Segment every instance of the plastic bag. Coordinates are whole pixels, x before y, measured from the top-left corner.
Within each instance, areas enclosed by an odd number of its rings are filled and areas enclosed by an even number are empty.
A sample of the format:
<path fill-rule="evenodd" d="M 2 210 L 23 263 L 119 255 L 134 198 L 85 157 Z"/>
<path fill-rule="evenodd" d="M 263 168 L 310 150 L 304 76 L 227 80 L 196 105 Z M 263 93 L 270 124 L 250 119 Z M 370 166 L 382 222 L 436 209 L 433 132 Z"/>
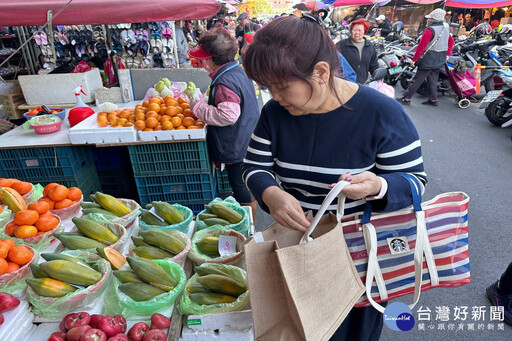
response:
<path fill-rule="evenodd" d="M 249 290 L 239 296 L 235 302 L 210 305 L 200 305 L 190 300 L 188 289 L 184 291 L 178 306 L 179 314 L 186 315 L 202 315 L 224 313 L 243 310 L 249 303 Z M 247 287 L 248 287 L 247 276 L 246 271 L 238 267 L 229 265 L 219 264 L 206 264 L 206 263 L 200 266 L 217 269 L 228 274 L 231 277 Z M 196 282 L 197 274 L 194 274 L 189 280 L 186 285 L 186 287 Z"/>
<path fill-rule="evenodd" d="M 79 201 L 67 207 L 59 209 L 51 209 L 50 212 L 58 216 L 62 219 L 68 219 L 74 217 L 82 207 L 80 205 L 83 200 L 83 196 L 82 196 Z"/>
<path fill-rule="evenodd" d="M 212 263 L 217 263 L 237 265 L 242 261 L 243 252 L 241 244 L 247 239 L 242 234 L 236 231 L 228 229 L 226 227 L 219 225 L 215 225 L 196 232 L 191 241 L 191 249 L 189 253 L 189 257 L 195 264 Z M 214 258 L 212 258 L 204 254 L 197 248 L 196 244 L 204 238 L 210 236 L 218 236 L 223 235 L 235 236 L 237 239 L 236 250 L 238 251 L 234 254 L 230 254 Z"/>
<path fill-rule="evenodd" d="M 11 219 L 12 211 L 6 206 L 4 206 L 2 211 L 0 213 L 0 229 L 4 229 L 3 228 Z"/>
<path fill-rule="evenodd" d="M 166 232 L 172 235 L 173 235 L 185 244 L 185 248 L 178 254 L 171 258 L 167 258 L 176 263 L 177 263 L 187 256 L 191 248 L 191 241 L 186 234 L 179 231 L 172 230 L 170 231 L 164 231 Z M 134 247 L 135 247 L 133 243 L 132 244 L 129 250 L 130 256 L 137 256 L 132 251 Z"/>
<path fill-rule="evenodd" d="M 71 72 L 72 73 L 81 73 L 86 72 L 91 70 L 91 67 L 84 61 L 80 61 Z"/>
<path fill-rule="evenodd" d="M 2 80 L 1 82 L 0 80 L 0 94 L 4 95 L 8 95 L 11 94 L 15 84 L 13 83 L 6 82 Z"/>
<path fill-rule="evenodd" d="M 43 195 L 43 190 L 44 190 L 43 186 L 39 184 L 35 184 L 34 186 L 33 184 L 31 191 L 22 196 L 22 197 L 27 205 L 28 205 L 40 199 Z"/>
<path fill-rule="evenodd" d="M 368 86 L 388 96 L 388 97 L 395 98 L 395 92 L 394 88 L 389 85 L 385 84 L 383 80 L 379 80 L 377 81 L 373 81 L 368 84 Z"/>
<path fill-rule="evenodd" d="M 133 224 L 140 213 L 140 205 L 133 200 L 127 199 L 119 199 L 122 203 L 126 205 L 131 211 L 130 213 L 124 216 L 113 219 L 107 219 L 104 215 L 96 213 L 94 214 L 88 214 L 86 218 L 100 222 L 109 222 L 119 224 L 127 228 L 133 225 Z"/>
<path fill-rule="evenodd" d="M 53 229 L 42 234 L 31 237 L 25 238 L 17 238 L 13 236 L 8 236 L 4 229 L 0 229 L 0 239 L 10 238 L 18 245 L 26 245 L 32 247 L 36 251 L 40 251 L 48 247 L 50 243 L 53 238 L 54 233 L 63 231 L 64 227 L 60 218 L 57 215 L 59 222 L 57 226 Z"/>
<path fill-rule="evenodd" d="M 209 204 L 215 203 L 219 203 L 224 204 L 229 207 L 233 209 L 243 216 L 243 220 L 238 223 L 225 226 L 226 228 L 234 230 L 242 234 L 247 237 L 250 226 L 250 222 L 248 218 L 247 213 L 233 197 L 231 195 L 224 200 L 220 198 L 216 198 Z M 196 219 L 196 224 L 199 230 L 204 229 L 208 227 L 198 216 Z M 208 213 L 204 210 L 199 213 Z"/>
<path fill-rule="evenodd" d="M 114 223 L 108 222 L 98 222 L 106 227 L 119 238 L 118 241 L 113 244 L 108 246 L 122 253 L 123 249 L 124 249 L 124 245 L 128 238 L 127 239 L 128 234 L 126 230 L 122 225 Z M 62 243 L 60 249 L 61 250 L 74 251 L 78 251 L 82 253 L 96 253 L 96 248 L 92 249 L 70 250 L 66 249 Z M 70 232 L 78 232 L 77 229 Z M 104 246 L 107 247 L 107 245 Z"/>
<path fill-rule="evenodd" d="M 62 297 L 58 298 L 39 296 L 29 287 L 27 289 L 28 300 L 32 306 L 32 312 L 40 317 L 51 319 L 60 319 L 71 312 L 87 310 L 95 306 L 98 299 L 109 285 L 111 271 L 109 263 L 98 256 L 81 252 L 69 252 L 62 252 L 78 258 L 84 261 L 103 274 L 98 282 L 85 288 L 79 289 Z"/>
<path fill-rule="evenodd" d="M 169 231 L 173 230 L 181 232 L 188 235 L 189 225 L 193 218 L 193 214 L 192 210 L 187 207 L 183 206 L 179 204 L 172 204 L 186 219 L 182 222 L 177 224 L 166 226 L 151 225 L 147 224 L 140 218 L 139 225 L 141 229 L 153 228 L 162 230 Z"/>
<path fill-rule="evenodd" d="M 13 272 L 0 275 L 0 292 L 5 292 L 11 294 L 22 292 L 28 286 L 25 280 L 31 273 L 30 264 L 35 261 L 36 262 L 38 261 L 39 255 L 32 247 L 28 247 L 33 254 L 33 258 L 26 264 L 21 267 L 17 270 Z"/>
<path fill-rule="evenodd" d="M 178 281 L 177 286 L 169 292 L 154 297 L 147 301 L 136 301 L 120 291 L 118 288 L 121 283 L 114 275 L 112 283 L 104 298 L 104 303 L 102 311 L 102 315 L 121 315 L 127 318 L 138 316 L 150 316 L 154 313 L 167 309 L 172 305 L 184 288 L 186 281 L 186 275 L 181 266 L 169 260 L 152 260 L 157 264 L 161 266 L 165 271 Z"/>

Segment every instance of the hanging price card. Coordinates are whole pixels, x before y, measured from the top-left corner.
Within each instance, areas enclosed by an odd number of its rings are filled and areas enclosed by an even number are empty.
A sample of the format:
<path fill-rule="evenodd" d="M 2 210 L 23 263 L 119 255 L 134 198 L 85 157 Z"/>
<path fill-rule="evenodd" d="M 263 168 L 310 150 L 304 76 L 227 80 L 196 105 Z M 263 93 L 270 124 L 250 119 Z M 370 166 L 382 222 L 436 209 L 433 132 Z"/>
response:
<path fill-rule="evenodd" d="M 236 245 L 237 239 L 235 236 L 219 235 L 219 241 L 218 250 L 220 255 L 222 256 L 230 254 L 236 253 Z"/>

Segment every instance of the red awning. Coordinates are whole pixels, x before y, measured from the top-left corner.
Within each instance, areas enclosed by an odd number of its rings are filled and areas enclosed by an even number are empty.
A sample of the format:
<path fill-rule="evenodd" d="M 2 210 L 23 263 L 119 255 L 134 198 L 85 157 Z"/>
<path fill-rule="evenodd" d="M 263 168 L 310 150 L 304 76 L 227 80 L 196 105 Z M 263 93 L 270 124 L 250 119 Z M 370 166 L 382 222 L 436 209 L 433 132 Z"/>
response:
<path fill-rule="evenodd" d="M 450 7 L 469 8 L 489 8 L 509 6 L 512 5 L 512 1 L 510 0 L 501 1 L 491 0 L 457 0 L 459 1 L 451 0 L 447 0 L 445 5 Z"/>
<path fill-rule="evenodd" d="M 172 20 L 189 20 L 209 18 L 215 15 L 222 5 L 215 0 L 153 0 L 149 1 L 141 0 L 73 0 L 70 5 L 66 8 L 52 21 L 53 25 L 103 24 L 108 24 L 142 22 Z M 0 6 L 0 22 L 2 26 L 17 26 L 36 25 L 40 26 L 46 24 L 47 10 L 52 9 L 54 15 L 67 4 L 69 0 L 6 0 Z"/>

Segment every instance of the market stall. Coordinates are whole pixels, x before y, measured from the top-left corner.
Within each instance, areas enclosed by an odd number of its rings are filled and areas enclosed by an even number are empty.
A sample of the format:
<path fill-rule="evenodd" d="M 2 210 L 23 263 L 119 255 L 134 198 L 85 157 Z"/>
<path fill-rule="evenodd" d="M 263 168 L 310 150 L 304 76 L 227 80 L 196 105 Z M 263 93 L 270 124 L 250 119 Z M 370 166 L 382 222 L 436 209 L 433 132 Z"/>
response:
<path fill-rule="evenodd" d="M 245 271 L 238 266 L 244 265 L 240 245 L 254 229 L 250 207 L 242 207 L 232 199 L 218 199 L 218 184 L 222 183 L 211 168 L 205 139 L 207 128 L 195 119 L 188 105 L 189 97 L 183 95 L 192 80 L 203 93 L 210 81 L 203 70 L 158 70 L 121 70 L 120 77 L 123 103 L 110 103 L 113 107 L 102 115 L 106 103 L 86 103 L 95 113 L 76 124 L 70 117 L 71 108 L 60 108 L 45 102 L 56 111 L 45 116 L 27 117 L 32 127 L 18 127 L 0 136 L 0 187 L 9 188 L 0 193 L 0 231 L 4 240 L 12 240 L 14 244 L 8 247 L 23 250 L 24 258 L 15 263 L 20 269 L 0 269 L 0 292 L 8 289 L 22 303 L 11 313 L 6 313 L 4 326 L 0 325 L 0 338 L 12 336 L 13 315 L 18 325 L 27 325 L 14 337 L 18 339 L 45 340 L 53 333 L 75 334 L 98 329 L 108 334 L 146 332 L 150 326 L 155 337 L 165 336 L 168 340 L 208 338 L 221 328 L 223 335 L 244 339 L 252 339 L 251 311 L 237 312 L 247 307 L 248 295 Z M 174 10 L 172 17 L 154 13 L 172 11 L 177 2 L 166 2 L 148 12 L 137 2 L 137 19 L 133 19 L 132 3 L 123 1 L 123 12 L 102 6 L 103 1 L 85 15 L 80 15 L 80 23 L 110 23 L 149 20 L 184 19 L 210 15 L 219 8 L 215 1 L 187 2 L 188 11 Z M 130 116 L 140 114 L 149 125 L 154 110 L 160 117 L 180 118 L 180 129 L 136 130 Z M 82 1 L 74 1 L 54 18 L 53 24 L 71 23 L 84 9 Z M 33 7 L 31 26 L 44 24 L 48 7 L 56 12 L 67 3 L 56 1 L 54 6 Z M 227 296 L 225 285 L 207 276 L 210 268 L 227 272 L 222 281 L 239 286 Z M 161 90 L 156 84 L 165 78 L 172 81 L 164 87 L 175 91 L 167 94 L 152 94 L 151 101 L 143 101 L 149 88 Z M 193 278 L 196 289 L 215 293 L 215 303 L 208 294 L 186 291 L 191 284 L 193 263 L 202 268 Z M 127 198 L 113 182 L 120 186 L 133 181 L 136 187 L 136 198 Z M 39 134 L 37 122 L 48 123 L 59 124 L 55 133 Z M 27 9 L 29 2 L 24 0 L 1 14 Z M 53 89 L 47 77 L 37 95 Z M 190 317 L 182 332 L 180 312 Z M 185 118 L 193 119 L 196 129 L 186 129 Z M 206 4 L 198 12 L 191 11 L 189 7 L 197 3 Z M 0 262 L 12 263 L 10 257 L 0 254 Z M 129 272 L 137 278 L 136 283 L 123 277 Z M 115 118 L 104 125 L 101 117 Z M 16 25 L 30 23 L 4 21 Z M 104 16 L 105 11 L 118 14 Z M 221 243 L 228 248 L 220 251 Z M 174 319 L 169 330 L 170 318 Z"/>

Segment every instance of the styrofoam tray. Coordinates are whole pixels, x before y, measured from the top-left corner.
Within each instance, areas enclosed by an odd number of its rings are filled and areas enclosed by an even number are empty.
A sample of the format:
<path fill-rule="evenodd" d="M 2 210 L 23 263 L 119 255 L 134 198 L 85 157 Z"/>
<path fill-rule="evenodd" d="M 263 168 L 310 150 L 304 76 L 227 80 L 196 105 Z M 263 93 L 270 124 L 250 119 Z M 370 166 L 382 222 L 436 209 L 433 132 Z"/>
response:
<path fill-rule="evenodd" d="M 106 144 L 128 142 L 133 142 L 137 141 L 137 135 L 134 127 L 129 127 L 115 128 L 110 126 L 104 127 L 100 127 L 97 123 L 98 112 L 69 129 L 69 139 L 72 144 Z"/>
<path fill-rule="evenodd" d="M 162 141 L 185 140 L 191 140 L 206 139 L 206 125 L 203 129 L 192 129 L 172 130 L 150 131 L 138 131 L 138 136 L 141 141 Z"/>
<path fill-rule="evenodd" d="M 30 311 L 28 301 L 24 300 L 20 300 L 20 304 L 14 309 L 10 311 L 3 313 L 5 321 L 0 327 L 0 340 L 21 340 L 25 339 L 30 328 L 33 323 L 34 314 Z"/>
<path fill-rule="evenodd" d="M 226 327 L 237 328 L 241 328 L 243 329 L 252 327 L 253 323 L 252 318 L 252 310 L 243 310 L 243 311 L 206 315 L 191 315 L 187 316 L 187 327 L 195 331 L 202 331 L 222 329 Z"/>

